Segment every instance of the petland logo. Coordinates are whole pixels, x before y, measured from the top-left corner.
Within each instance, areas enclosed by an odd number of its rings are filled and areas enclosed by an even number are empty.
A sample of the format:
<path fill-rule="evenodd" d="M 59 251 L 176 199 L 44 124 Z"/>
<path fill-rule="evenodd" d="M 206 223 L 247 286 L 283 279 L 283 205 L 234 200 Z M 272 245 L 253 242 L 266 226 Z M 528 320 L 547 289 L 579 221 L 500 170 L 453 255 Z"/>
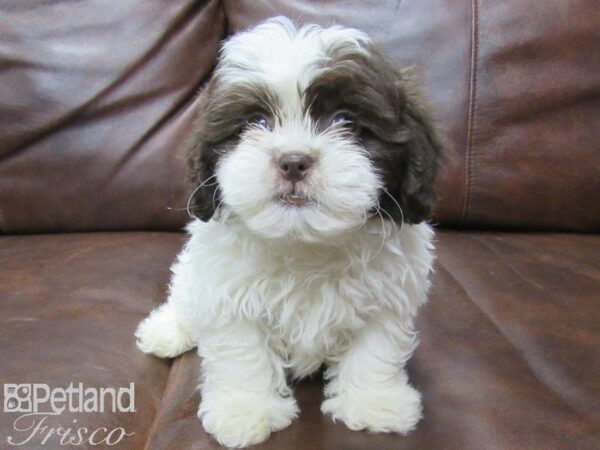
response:
<path fill-rule="evenodd" d="M 135 384 L 130 382 L 129 387 L 114 388 L 110 387 L 101 388 L 85 387 L 83 383 L 71 384 L 66 388 L 54 387 L 41 383 L 31 384 L 4 384 L 4 413 L 21 413 L 13 422 L 14 435 L 7 436 L 7 442 L 11 445 L 20 446 L 39 441 L 43 445 L 52 442 L 67 446 L 89 445 L 94 446 L 113 446 L 135 433 L 128 433 L 122 426 L 110 430 L 105 427 L 91 428 L 78 425 L 78 419 L 72 419 L 69 426 L 48 426 L 49 416 L 60 416 L 65 410 L 71 413 L 128 413 L 135 412 Z"/>

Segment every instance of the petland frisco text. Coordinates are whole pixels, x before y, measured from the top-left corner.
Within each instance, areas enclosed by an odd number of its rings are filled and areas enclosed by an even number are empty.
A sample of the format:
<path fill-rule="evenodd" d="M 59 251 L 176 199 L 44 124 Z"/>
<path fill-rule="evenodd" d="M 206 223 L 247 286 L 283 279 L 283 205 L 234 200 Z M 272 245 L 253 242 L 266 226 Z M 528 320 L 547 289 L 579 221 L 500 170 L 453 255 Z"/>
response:
<path fill-rule="evenodd" d="M 14 433 L 5 439 L 10 445 L 19 446 L 36 443 L 43 445 L 51 443 L 69 446 L 77 445 L 112 446 L 122 442 L 125 438 L 135 433 L 127 432 L 122 426 L 111 429 L 104 427 L 92 428 L 78 425 L 78 418 L 69 418 L 69 424 L 49 425 L 50 417 L 59 416 L 66 411 L 72 414 L 82 413 L 135 413 L 135 385 L 131 382 L 128 387 L 86 387 L 82 382 L 70 383 L 68 387 L 52 387 L 43 383 L 21 384 L 4 384 L 4 413 L 21 413 L 14 419 L 13 426 Z"/>

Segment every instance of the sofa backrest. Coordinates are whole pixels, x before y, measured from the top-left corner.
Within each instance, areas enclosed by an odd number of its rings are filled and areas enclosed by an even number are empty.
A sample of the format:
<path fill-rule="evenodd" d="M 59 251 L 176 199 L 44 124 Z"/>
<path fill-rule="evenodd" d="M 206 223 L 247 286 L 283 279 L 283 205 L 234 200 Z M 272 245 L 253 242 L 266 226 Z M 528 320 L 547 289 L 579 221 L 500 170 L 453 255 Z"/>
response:
<path fill-rule="evenodd" d="M 151 229 L 181 229 L 187 217 L 184 211 L 168 209 L 182 207 L 186 194 L 181 153 L 191 126 L 196 95 L 212 70 L 220 41 L 225 37 L 225 22 L 222 5 L 217 1 L 178 0 L 166 1 L 122 0 L 111 2 L 91 0 L 83 2 L 20 0 L 16 2 L 0 2 L 0 222 L 5 233 Z"/>
<path fill-rule="evenodd" d="M 295 0 L 237 0 L 225 1 L 171 0 L 167 2 L 124 0 L 117 2 L 41 2 L 23 0 L 0 3 L 0 227 L 4 233 L 148 229 L 179 230 L 187 219 L 183 153 L 197 105 L 197 95 L 214 65 L 220 39 L 271 16 L 283 14 L 300 23 L 341 24 L 363 29 L 402 66 L 413 66 L 433 104 L 437 121 L 447 137 L 453 157 L 438 182 L 439 202 L 432 221 L 451 227 L 600 231 L 600 29 L 596 0 L 504 0 L 387 0 L 317 1 Z"/>

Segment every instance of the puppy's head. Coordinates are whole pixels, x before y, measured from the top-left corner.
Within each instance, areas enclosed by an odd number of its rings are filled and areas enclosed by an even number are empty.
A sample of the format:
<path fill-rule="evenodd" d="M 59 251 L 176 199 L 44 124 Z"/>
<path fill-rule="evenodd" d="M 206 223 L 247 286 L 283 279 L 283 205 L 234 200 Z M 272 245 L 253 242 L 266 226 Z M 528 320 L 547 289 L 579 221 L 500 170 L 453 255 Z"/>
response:
<path fill-rule="evenodd" d="M 309 26 L 298 29 L 287 19 L 278 17 L 247 32 L 237 34 L 224 43 L 217 67 L 203 94 L 195 138 L 188 157 L 193 189 L 192 212 L 206 222 L 218 211 L 241 219 L 253 232 L 268 238 L 286 237 L 306 241 L 322 241 L 358 227 L 372 216 L 380 214 L 384 219 L 417 223 L 428 218 L 433 202 L 433 182 L 438 169 L 441 146 L 427 117 L 402 73 L 394 69 L 373 47 L 368 37 L 360 31 L 338 27 L 324 28 Z"/>

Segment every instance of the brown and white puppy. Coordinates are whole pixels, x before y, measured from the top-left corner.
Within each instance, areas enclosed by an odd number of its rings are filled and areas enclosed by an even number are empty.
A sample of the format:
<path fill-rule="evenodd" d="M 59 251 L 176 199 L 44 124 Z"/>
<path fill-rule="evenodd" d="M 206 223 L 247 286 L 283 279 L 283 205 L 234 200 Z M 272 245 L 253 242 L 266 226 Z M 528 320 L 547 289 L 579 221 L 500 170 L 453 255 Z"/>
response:
<path fill-rule="evenodd" d="M 409 384 L 404 365 L 416 346 L 413 317 L 426 299 L 433 256 L 433 231 L 426 222 L 434 200 L 433 187 L 441 156 L 441 144 L 404 75 L 389 64 L 363 32 L 349 28 L 308 26 L 297 29 L 287 18 L 275 18 L 225 41 L 216 70 L 202 97 L 197 130 L 188 157 L 193 191 L 188 205 L 197 218 L 187 227 L 191 237 L 174 264 L 169 299 L 141 323 L 136 334 L 141 350 L 169 358 L 197 346 L 202 359 L 201 405 L 198 413 L 206 430 L 226 446 L 241 447 L 265 440 L 271 432 L 287 427 L 299 412 L 286 376 L 303 377 L 327 365 L 324 411 L 353 429 L 405 433 L 414 428 L 421 415 L 420 396 Z"/>

